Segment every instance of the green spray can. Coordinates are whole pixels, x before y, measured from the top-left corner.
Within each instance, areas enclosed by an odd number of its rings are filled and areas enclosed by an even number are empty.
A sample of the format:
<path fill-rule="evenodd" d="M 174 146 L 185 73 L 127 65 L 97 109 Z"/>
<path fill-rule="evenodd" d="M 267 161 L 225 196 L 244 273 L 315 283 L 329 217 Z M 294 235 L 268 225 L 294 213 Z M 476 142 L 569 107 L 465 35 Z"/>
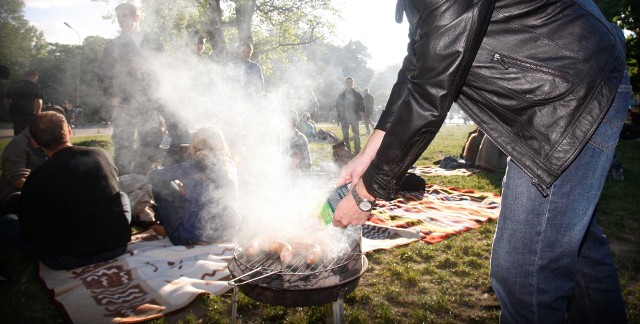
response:
<path fill-rule="evenodd" d="M 343 185 L 338 187 L 330 193 L 328 197 L 322 206 L 320 213 L 320 218 L 322 222 L 326 225 L 332 224 L 334 213 L 336 208 L 338 204 L 348 193 L 350 189 L 350 183 Z"/>

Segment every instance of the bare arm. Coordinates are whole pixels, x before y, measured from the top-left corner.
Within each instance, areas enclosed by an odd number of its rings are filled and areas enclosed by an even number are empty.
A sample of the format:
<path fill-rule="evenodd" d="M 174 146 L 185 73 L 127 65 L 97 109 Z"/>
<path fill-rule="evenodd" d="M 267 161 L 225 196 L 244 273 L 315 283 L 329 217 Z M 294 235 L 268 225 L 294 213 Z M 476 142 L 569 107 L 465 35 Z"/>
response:
<path fill-rule="evenodd" d="M 374 201 L 375 197 L 370 194 L 362 181 L 360 181 L 363 174 L 368 167 L 375 156 L 385 135 L 383 130 L 375 129 L 364 148 L 358 155 L 343 168 L 338 179 L 338 185 L 342 185 L 346 183 L 352 183 L 351 190 L 356 190 L 362 198 Z M 333 225 L 340 227 L 345 227 L 350 224 L 364 224 L 370 216 L 370 212 L 363 212 L 358 208 L 352 195 L 349 194 L 339 203 L 334 214 Z"/>

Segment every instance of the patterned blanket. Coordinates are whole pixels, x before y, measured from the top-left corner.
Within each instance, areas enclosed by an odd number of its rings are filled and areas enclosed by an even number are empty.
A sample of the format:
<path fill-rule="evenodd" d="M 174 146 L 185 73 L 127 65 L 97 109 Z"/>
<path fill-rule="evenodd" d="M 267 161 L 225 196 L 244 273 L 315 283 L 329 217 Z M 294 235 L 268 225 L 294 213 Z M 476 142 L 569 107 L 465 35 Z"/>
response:
<path fill-rule="evenodd" d="M 70 321 L 76 323 L 131 323 L 157 318 L 186 306 L 201 293 L 220 295 L 230 289 L 226 281 L 231 278 L 226 266 L 233 253 L 234 244 L 225 244 L 190 246 L 173 246 L 167 238 L 158 237 L 151 230 L 134 236 L 125 254 L 114 260 L 68 271 L 52 270 L 40 263 L 40 276 L 53 294 L 56 302 L 61 305 Z"/>
<path fill-rule="evenodd" d="M 478 169 L 469 168 L 451 169 L 446 169 L 437 167 L 416 166 L 418 167 L 413 168 L 409 171 L 423 177 L 426 176 L 455 176 L 453 175 L 462 176 L 469 176 L 474 173 L 479 172 Z"/>
<path fill-rule="evenodd" d="M 173 246 L 167 238 L 160 237 L 149 231 L 133 236 L 126 253 L 114 260 L 68 271 L 52 270 L 41 264 L 39 273 L 47 287 L 53 293 L 55 301 L 63 308 L 70 321 L 78 323 L 133 323 L 157 318 L 186 306 L 200 294 L 222 295 L 230 289 L 226 281 L 231 278 L 225 264 L 233 255 L 234 243 L 224 244 L 192 246 Z M 431 243 L 442 241 L 448 236 L 478 227 L 488 220 L 497 218 L 499 211 L 499 196 L 492 194 L 446 188 L 431 185 L 426 187 L 424 195 L 417 193 L 403 193 L 396 199 L 390 202 L 381 202 L 373 213 L 373 217 L 363 227 L 362 252 L 380 249 L 388 249 L 420 240 Z"/>
<path fill-rule="evenodd" d="M 419 239 L 425 242 L 432 243 L 440 242 L 450 235 L 457 234 L 480 226 L 490 219 L 497 219 L 500 208 L 500 197 L 496 194 L 484 192 L 475 192 L 471 190 L 462 190 L 454 188 L 446 188 L 435 185 L 427 185 L 424 194 L 418 193 L 403 192 L 394 200 L 389 202 L 380 201 L 367 225 L 378 225 L 393 228 L 411 229 L 419 231 L 420 235 Z"/>

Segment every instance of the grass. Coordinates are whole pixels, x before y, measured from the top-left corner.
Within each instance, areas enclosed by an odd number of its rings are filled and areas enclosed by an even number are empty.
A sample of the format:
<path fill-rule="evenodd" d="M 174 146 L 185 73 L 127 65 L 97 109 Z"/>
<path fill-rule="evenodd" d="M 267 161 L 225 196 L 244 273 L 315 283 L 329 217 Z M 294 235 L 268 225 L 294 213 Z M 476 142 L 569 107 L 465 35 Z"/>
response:
<path fill-rule="evenodd" d="M 489 259 L 496 222 L 489 222 L 480 228 L 457 235 L 437 244 L 416 243 L 392 249 L 368 253 L 369 269 L 362 277 L 357 289 L 345 299 L 345 317 L 347 323 L 497 323 L 500 308 L 491 288 L 489 278 Z M 618 269 L 630 323 L 640 323 L 640 260 L 638 233 L 640 221 L 640 207 L 634 195 L 640 186 L 640 141 L 623 141 L 617 146 L 625 167 L 625 181 L 607 181 L 599 205 L 600 222 L 611 241 Z M 0 323 L 30 322 L 53 323 L 64 321 L 61 313 L 49 303 L 48 295 L 37 279 L 35 262 L 0 244 L 0 253 L 15 282 L 0 284 Z M 240 322 L 261 323 L 325 323 L 324 309 L 320 306 L 297 308 L 276 307 L 260 303 L 240 294 L 238 312 Z M 152 322 L 158 323 L 229 323 L 231 310 L 231 293 L 220 296 L 201 296 L 183 311 Z M 445 126 L 431 146 L 421 157 L 418 164 L 430 165 L 446 156 L 459 154 L 471 126 Z M 500 193 L 502 174 L 488 172 L 468 176 L 428 177 L 428 183 Z M 328 144 L 311 143 L 312 158 L 317 165 L 331 160 L 331 148 Z M 74 138 L 75 143 L 103 147 L 110 150 L 111 146 L 106 135 L 87 138 Z M 322 127 L 339 135 L 340 129 L 333 127 Z M 7 142 L 0 141 L 0 146 Z"/>

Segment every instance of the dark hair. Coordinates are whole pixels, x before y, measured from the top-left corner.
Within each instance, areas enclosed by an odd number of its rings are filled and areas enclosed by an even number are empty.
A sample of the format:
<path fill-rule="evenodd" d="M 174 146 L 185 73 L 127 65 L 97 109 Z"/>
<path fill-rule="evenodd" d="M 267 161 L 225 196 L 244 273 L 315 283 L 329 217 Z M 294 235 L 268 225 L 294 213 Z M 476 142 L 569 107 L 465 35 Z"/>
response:
<path fill-rule="evenodd" d="M 68 126 L 65 117 L 58 113 L 51 111 L 41 112 L 34 117 L 29 126 L 29 132 L 34 141 L 40 146 L 46 149 L 52 150 L 59 146 L 69 142 Z"/>

